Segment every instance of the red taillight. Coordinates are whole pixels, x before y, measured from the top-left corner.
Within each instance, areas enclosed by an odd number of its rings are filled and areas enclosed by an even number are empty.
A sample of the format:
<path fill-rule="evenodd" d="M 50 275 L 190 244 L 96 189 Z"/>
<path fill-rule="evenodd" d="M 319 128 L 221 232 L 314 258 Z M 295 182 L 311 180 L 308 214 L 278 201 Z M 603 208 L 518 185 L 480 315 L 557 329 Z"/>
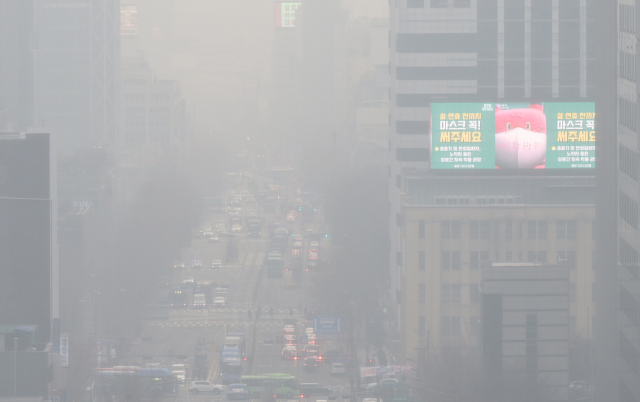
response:
<path fill-rule="evenodd" d="M 245 356 L 244 360 L 246 361 L 247 359 Z"/>

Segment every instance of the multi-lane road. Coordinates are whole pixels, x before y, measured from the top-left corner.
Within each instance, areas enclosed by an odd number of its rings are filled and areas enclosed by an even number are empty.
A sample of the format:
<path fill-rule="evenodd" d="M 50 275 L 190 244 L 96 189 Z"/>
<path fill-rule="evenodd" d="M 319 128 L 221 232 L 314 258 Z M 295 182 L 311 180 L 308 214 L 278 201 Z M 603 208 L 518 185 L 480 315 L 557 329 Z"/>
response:
<path fill-rule="evenodd" d="M 139 364 L 155 363 L 168 368 L 177 363 L 187 364 L 191 368 L 195 367 L 195 355 L 206 353 L 208 369 L 207 380 L 217 382 L 219 352 L 227 332 L 243 332 L 247 338 L 247 359 L 243 365 L 243 374 L 284 373 L 294 374 L 301 383 L 309 382 L 326 384 L 338 392 L 348 385 L 345 377 L 330 377 L 328 365 L 320 366 L 315 372 L 307 372 L 302 369 L 302 360 L 282 360 L 281 355 L 283 345 L 282 338 L 284 319 L 292 317 L 298 320 L 298 333 L 304 332 L 305 324 L 303 309 L 322 302 L 313 298 L 307 272 L 303 271 L 302 277 L 296 280 L 286 270 L 282 278 L 269 278 L 262 269 L 269 245 L 267 223 L 273 219 L 285 223 L 285 217 L 277 214 L 266 214 L 260 211 L 263 230 L 261 238 L 248 238 L 245 232 L 236 233 L 235 240 L 238 246 L 239 257 L 237 263 L 225 264 L 227 241 L 223 236 L 216 244 L 205 238 L 195 236 L 189 249 L 184 250 L 183 258 L 186 268 L 172 273 L 171 285 L 180 285 L 185 278 L 193 277 L 194 281 L 211 281 L 217 287 L 228 286 L 226 307 L 198 309 L 192 307 L 171 310 L 168 320 L 145 320 L 141 340 L 134 345 L 133 355 L 146 357 Z M 216 223 L 228 221 L 227 213 L 204 211 L 203 222 L 215 227 Z M 221 396 L 187 395 L 186 384 L 181 386 L 176 400 L 206 400 L 225 398 Z M 294 234 L 302 234 L 300 222 L 288 222 L 289 229 Z M 212 260 L 223 260 L 222 269 L 211 269 Z M 202 268 L 194 269 L 191 265 L 192 260 L 201 260 Z M 242 216 L 246 209 L 258 209 L 254 205 L 242 205 Z M 310 401 L 326 399 L 325 395 L 306 399 Z M 263 313 L 256 320 L 255 312 L 259 307 Z M 188 381 L 195 378 L 195 373 L 190 369 Z M 319 228 L 320 217 L 312 226 Z M 305 238 L 304 245 L 306 250 L 309 241 Z M 332 342 L 332 348 L 342 347 Z M 250 319 L 248 309 L 253 311 Z M 273 309 L 273 317 L 268 313 Z"/>

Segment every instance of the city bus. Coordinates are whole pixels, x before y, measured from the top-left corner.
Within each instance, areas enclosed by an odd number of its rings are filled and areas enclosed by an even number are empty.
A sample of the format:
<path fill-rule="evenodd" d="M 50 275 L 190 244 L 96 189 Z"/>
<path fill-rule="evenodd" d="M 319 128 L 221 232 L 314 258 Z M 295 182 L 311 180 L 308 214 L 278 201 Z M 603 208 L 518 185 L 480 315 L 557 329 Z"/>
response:
<path fill-rule="evenodd" d="M 292 398 L 300 396 L 299 384 L 295 376 L 284 373 L 273 373 L 275 374 L 253 375 L 246 375 L 241 377 L 241 383 L 247 385 L 249 391 L 249 395 L 254 398 L 260 398 L 264 396 L 268 396 L 273 395 L 277 398 Z"/>
<path fill-rule="evenodd" d="M 272 278 L 281 278 L 283 269 L 283 262 L 282 253 L 277 251 L 273 251 L 268 254 L 265 264 L 267 271 L 267 277 Z"/>
<path fill-rule="evenodd" d="M 220 366 L 220 374 L 219 374 L 222 384 L 229 384 L 236 383 L 241 380 L 242 372 L 242 360 L 238 357 L 224 357 Z"/>

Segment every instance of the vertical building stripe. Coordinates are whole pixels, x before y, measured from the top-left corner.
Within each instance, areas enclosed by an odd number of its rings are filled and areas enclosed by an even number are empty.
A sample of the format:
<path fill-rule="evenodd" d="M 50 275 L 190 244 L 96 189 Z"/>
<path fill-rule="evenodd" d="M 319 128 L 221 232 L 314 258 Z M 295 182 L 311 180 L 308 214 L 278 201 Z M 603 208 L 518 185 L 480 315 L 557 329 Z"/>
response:
<path fill-rule="evenodd" d="M 504 31 L 505 33 L 504 14 L 505 0 L 498 0 L 498 98 L 504 98 L 505 94 L 505 54 Z"/>
<path fill-rule="evenodd" d="M 587 10 L 587 0 L 580 0 L 580 97 L 586 97 L 587 95 L 587 24 L 586 18 Z"/>
<path fill-rule="evenodd" d="M 559 97 L 559 0 L 552 0 L 552 97 L 556 98 Z"/>
<path fill-rule="evenodd" d="M 531 95 L 532 75 L 531 67 L 532 69 L 531 62 L 532 61 L 531 54 L 531 0 L 525 0 L 525 10 L 524 14 L 525 22 L 524 27 L 525 31 L 525 35 L 524 37 L 525 41 L 524 45 L 525 51 L 524 57 L 525 71 L 524 77 L 525 81 L 524 85 L 525 89 L 525 97 L 530 99 Z"/>

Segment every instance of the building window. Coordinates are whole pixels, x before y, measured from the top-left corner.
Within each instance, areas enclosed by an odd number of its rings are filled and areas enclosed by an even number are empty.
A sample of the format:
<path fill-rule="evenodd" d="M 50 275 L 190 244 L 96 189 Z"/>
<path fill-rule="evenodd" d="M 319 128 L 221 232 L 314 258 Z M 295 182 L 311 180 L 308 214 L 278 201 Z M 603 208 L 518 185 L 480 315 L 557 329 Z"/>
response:
<path fill-rule="evenodd" d="M 512 239 L 512 229 L 513 229 L 511 221 L 507 221 L 505 224 L 505 238 L 508 239 Z"/>
<path fill-rule="evenodd" d="M 470 331 L 472 336 L 478 336 L 480 332 L 480 321 L 478 317 L 471 316 L 470 319 Z"/>
<path fill-rule="evenodd" d="M 444 283 L 441 287 L 441 302 L 444 303 L 451 303 L 451 285 L 445 284 Z"/>
<path fill-rule="evenodd" d="M 499 222 L 495 222 L 494 234 L 494 238 L 496 239 L 500 239 L 500 224 Z"/>
<path fill-rule="evenodd" d="M 570 295 L 570 302 L 572 303 L 576 303 L 577 299 L 577 294 L 576 296 L 577 291 L 577 287 L 575 283 L 571 283 L 570 286 L 569 297 Z"/>
<path fill-rule="evenodd" d="M 541 239 L 546 239 L 547 237 L 547 221 L 541 220 L 539 221 L 538 222 L 538 238 Z"/>
<path fill-rule="evenodd" d="M 536 251 L 528 251 L 528 255 L 527 258 L 528 262 L 535 262 L 537 258 L 537 254 Z"/>
<path fill-rule="evenodd" d="M 479 254 L 477 251 L 473 251 L 471 252 L 470 253 L 470 261 L 469 265 L 471 270 L 475 270 L 479 269 Z"/>
<path fill-rule="evenodd" d="M 512 251 L 511 253 L 510 251 L 505 253 L 505 261 L 510 262 L 512 262 Z"/>
<path fill-rule="evenodd" d="M 458 252 L 452 252 L 451 255 L 451 269 L 458 270 L 460 269 L 461 262 L 460 261 L 460 253 Z"/>
<path fill-rule="evenodd" d="M 457 303 L 459 304 L 461 300 L 461 288 L 459 284 L 453 284 L 455 285 L 451 285 L 451 303 Z"/>
<path fill-rule="evenodd" d="M 479 303 L 480 301 L 479 285 L 475 284 L 471 284 L 470 287 L 470 303 L 475 304 Z"/>
<path fill-rule="evenodd" d="M 562 239 L 566 238 L 566 221 L 564 220 L 559 220 L 556 222 L 556 226 L 557 232 L 556 236 L 558 239 Z"/>
<path fill-rule="evenodd" d="M 435 200 L 435 204 L 438 205 L 445 205 L 445 199 L 443 198 L 436 198 Z"/>
<path fill-rule="evenodd" d="M 567 227 L 566 234 L 568 239 L 574 239 L 576 238 L 577 228 L 577 222 L 574 220 L 568 220 L 567 223 Z"/>
<path fill-rule="evenodd" d="M 538 262 L 547 263 L 547 252 L 545 251 L 538 251 L 537 256 L 537 260 Z"/>
<path fill-rule="evenodd" d="M 487 251 L 482 251 L 480 255 L 480 258 L 481 262 L 486 261 L 490 261 L 489 252 Z"/>
<path fill-rule="evenodd" d="M 424 8 L 424 0 L 407 0 L 407 8 Z"/>
<path fill-rule="evenodd" d="M 451 317 L 441 316 L 441 335 L 444 336 L 450 336 L 451 334 Z"/>
<path fill-rule="evenodd" d="M 477 220 L 474 220 L 470 221 L 470 238 L 473 239 L 478 239 L 479 237 L 479 223 Z"/>
<path fill-rule="evenodd" d="M 451 234 L 450 221 L 446 220 L 441 222 L 441 238 L 444 239 L 449 239 L 451 238 Z"/>
<path fill-rule="evenodd" d="M 536 236 L 537 229 L 536 226 L 537 222 L 535 221 L 528 221 L 528 239 L 534 239 L 538 236 Z"/>
<path fill-rule="evenodd" d="M 571 268 L 572 269 L 574 269 L 576 266 L 576 252 L 574 251 L 568 251 L 567 254 L 567 262 Z"/>
<path fill-rule="evenodd" d="M 444 270 L 448 270 L 450 267 L 450 252 L 442 252 L 441 255 L 441 268 Z"/>
<path fill-rule="evenodd" d="M 402 265 L 402 257 L 401 252 L 396 252 L 396 264 L 398 265 Z"/>
<path fill-rule="evenodd" d="M 418 235 L 419 239 L 425 239 L 425 222 L 424 220 L 420 220 L 418 223 Z"/>
<path fill-rule="evenodd" d="M 418 264 L 418 269 L 421 270 L 425 270 L 426 262 L 425 253 L 424 251 L 420 251 L 419 253 Z"/>
<path fill-rule="evenodd" d="M 424 337 L 426 333 L 425 317 L 419 317 L 418 326 L 418 334 L 420 337 Z"/>
<path fill-rule="evenodd" d="M 451 317 L 451 335 L 454 336 L 460 336 L 461 332 L 461 324 L 460 317 Z"/>
<path fill-rule="evenodd" d="M 460 221 L 451 221 L 451 238 L 454 239 L 460 239 L 460 230 L 461 232 L 460 225 Z"/>
<path fill-rule="evenodd" d="M 396 175 L 396 187 L 400 189 L 401 187 L 401 177 L 400 175 Z"/>
<path fill-rule="evenodd" d="M 490 235 L 490 228 L 489 221 L 486 221 L 484 220 L 480 222 L 480 237 L 483 239 L 489 239 Z"/>
<path fill-rule="evenodd" d="M 627 195 L 624 191 L 620 190 L 619 193 L 619 214 L 622 219 L 633 228 L 637 230 L 638 228 L 638 202 L 634 200 L 631 196 Z"/>
<path fill-rule="evenodd" d="M 419 284 L 418 295 L 418 299 L 419 303 L 425 303 L 425 284 Z"/>
<path fill-rule="evenodd" d="M 523 224 L 522 222 L 518 222 L 518 239 L 522 239 L 523 237 Z"/>

